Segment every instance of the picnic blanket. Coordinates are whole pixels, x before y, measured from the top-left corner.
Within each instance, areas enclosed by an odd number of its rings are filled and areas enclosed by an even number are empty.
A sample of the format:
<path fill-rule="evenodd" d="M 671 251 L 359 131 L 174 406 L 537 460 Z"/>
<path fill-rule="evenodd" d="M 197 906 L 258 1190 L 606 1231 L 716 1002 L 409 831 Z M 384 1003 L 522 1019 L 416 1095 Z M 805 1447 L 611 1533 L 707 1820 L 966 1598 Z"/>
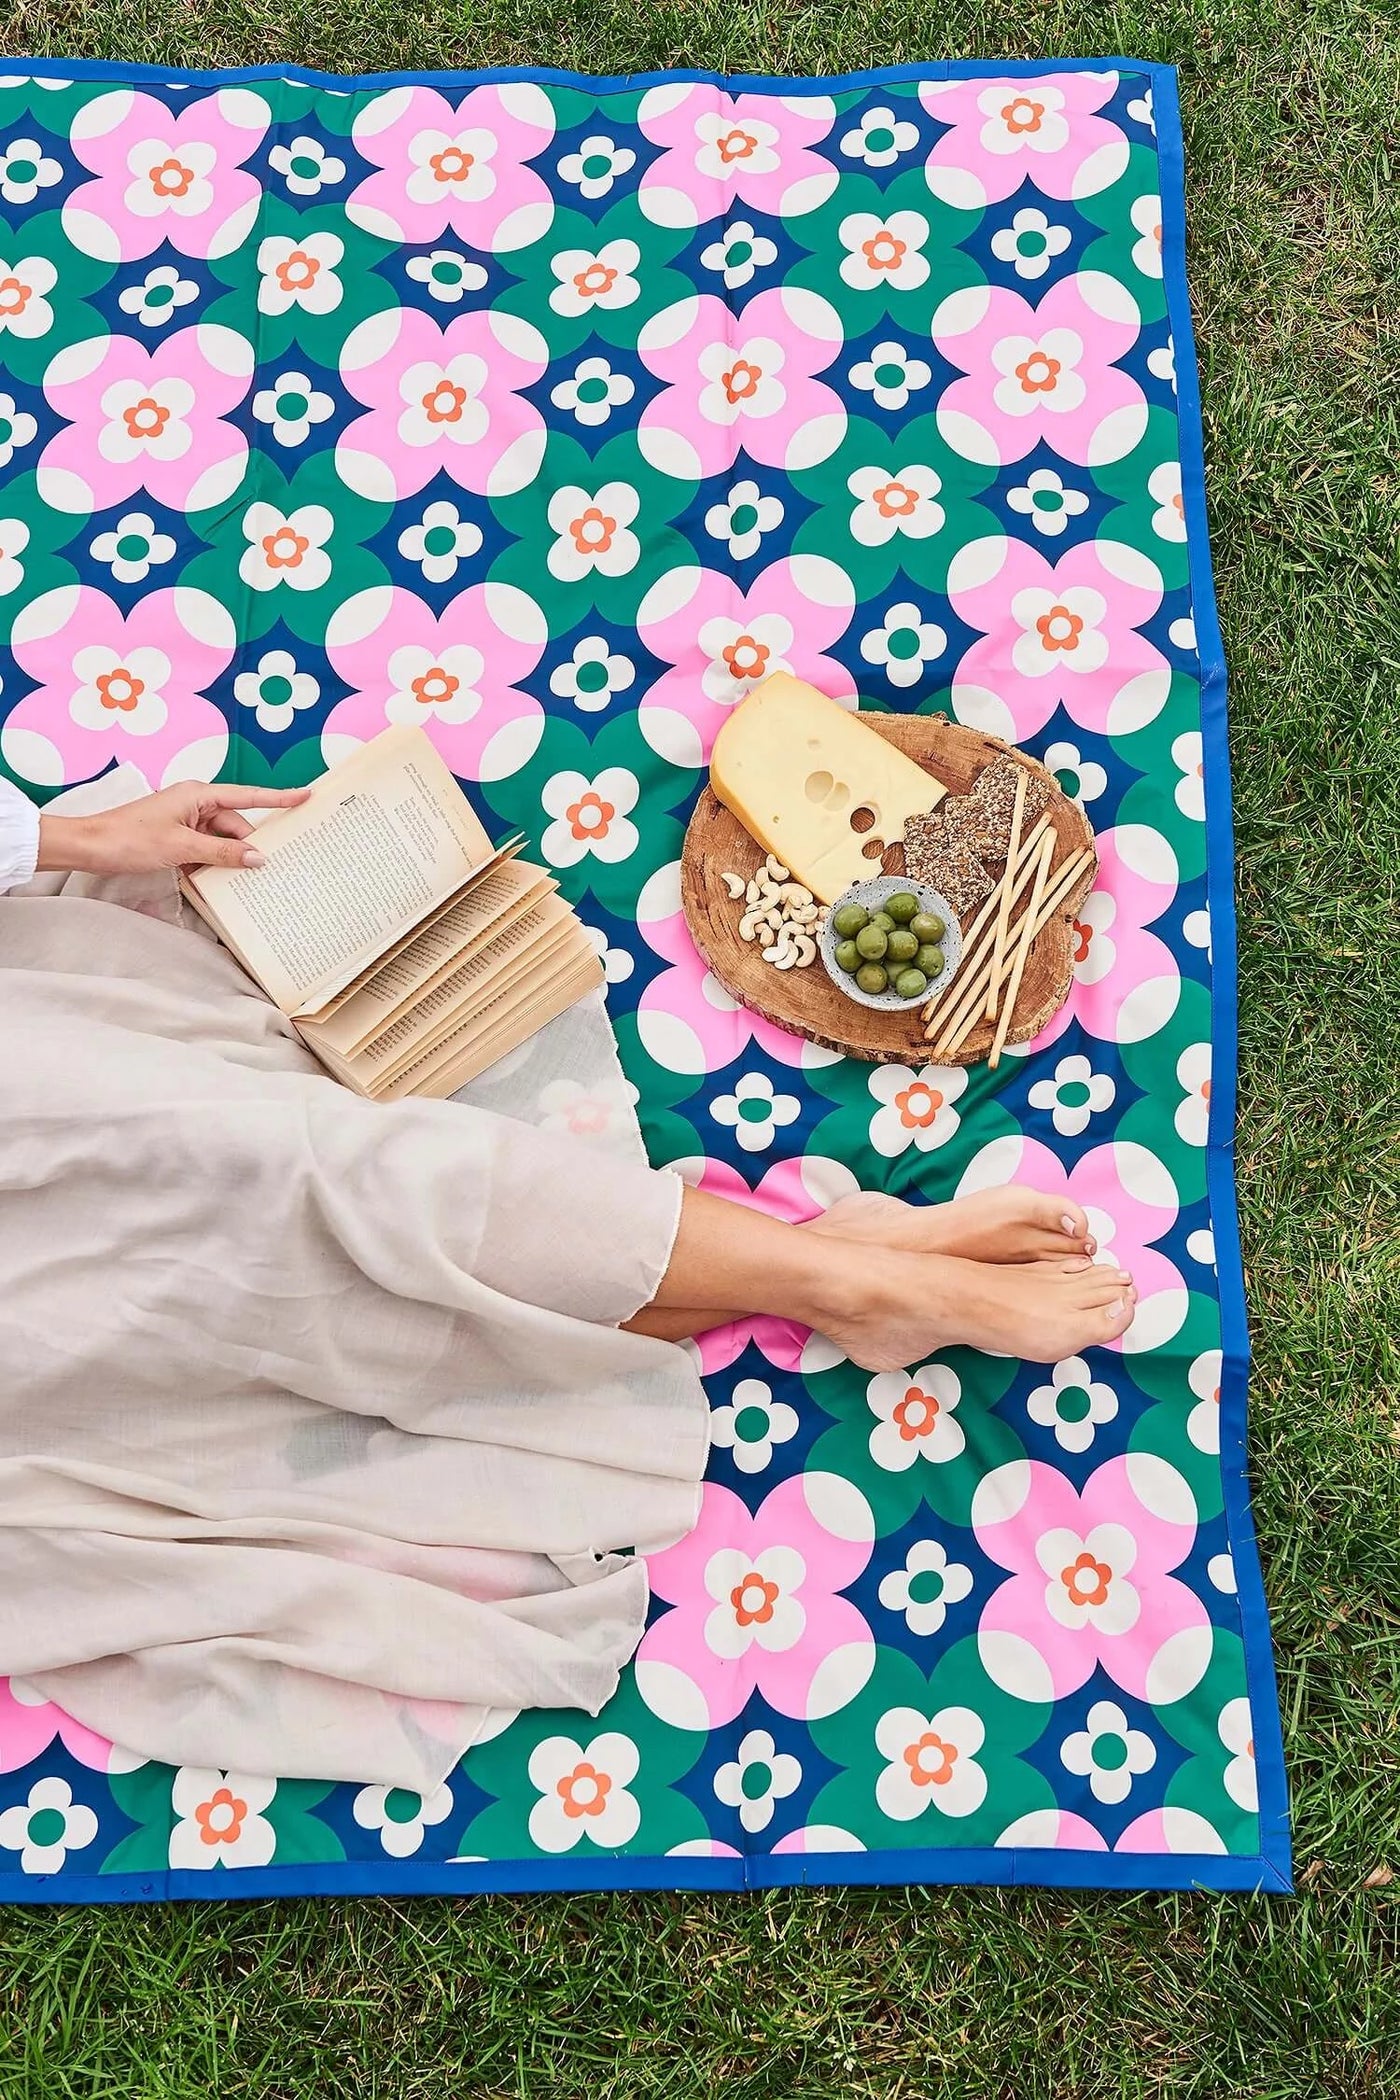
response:
<path fill-rule="evenodd" d="M 1224 672 L 1211 588 L 1184 250 L 1180 134 L 1172 69 L 1109 61 L 916 66 L 828 81 L 494 74 L 337 80 L 279 69 L 201 75 L 34 62 L 0 82 L 0 764 L 38 797 L 132 759 L 146 776 L 301 783 L 389 721 L 421 722 L 492 823 L 524 829 L 597 934 L 623 1063 L 653 1163 L 790 1219 L 859 1187 L 930 1202 L 1017 1179 L 1084 1204 L 1103 1250 L 1134 1268 L 1142 1300 L 1126 1343 L 1046 1368 L 960 1350 L 873 1378 L 800 1329 L 763 1319 L 703 1339 L 714 1450 L 698 1529 L 650 1562 L 651 1622 L 618 1696 L 599 1714 L 527 1711 L 478 1744 L 434 1794 L 169 1767 L 96 1739 L 18 1681 L 0 1692 L 0 1893 L 15 1899 L 901 1881 L 1287 1889 L 1290 1872 L 1277 1706 L 1243 1459 L 1247 1345 L 1232 1182 L 1235 984 Z M 679 916 L 677 857 L 717 727 L 757 680 L 782 666 L 852 706 L 945 712 L 1041 756 L 1094 822 L 1102 873 L 1081 915 L 1072 998 L 1037 1040 L 991 1071 L 865 1065 L 815 1048 L 739 1010 L 706 974 Z M 609 1111 L 577 1087 L 576 1127 Z"/>

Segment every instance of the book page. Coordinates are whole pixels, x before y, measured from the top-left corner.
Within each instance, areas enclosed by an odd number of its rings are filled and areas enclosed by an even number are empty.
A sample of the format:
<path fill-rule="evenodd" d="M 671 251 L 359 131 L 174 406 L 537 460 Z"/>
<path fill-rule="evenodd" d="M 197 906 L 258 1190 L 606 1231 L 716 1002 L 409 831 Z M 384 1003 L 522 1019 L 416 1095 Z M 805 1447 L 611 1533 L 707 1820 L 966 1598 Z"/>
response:
<path fill-rule="evenodd" d="M 537 999 L 540 986 L 551 984 L 578 944 L 574 928 L 561 924 L 540 943 L 528 946 L 490 980 L 489 995 L 484 1006 L 476 1000 L 455 1003 L 439 1015 L 428 1030 L 410 1035 L 398 1048 L 391 1062 L 380 1065 L 368 1083 L 370 1092 L 377 1097 L 410 1067 L 416 1068 L 427 1054 L 435 1052 L 444 1041 L 486 1029 L 491 1016 Z M 362 1061 L 351 1064 L 361 1077 L 366 1076 Z"/>
<path fill-rule="evenodd" d="M 576 960 L 552 979 L 547 989 L 529 1000 L 503 1001 L 501 1017 L 485 1029 L 470 1029 L 453 1035 L 410 1066 L 373 1098 L 397 1100 L 409 1094 L 443 1099 L 523 1043 L 580 998 L 605 983 L 601 961 L 589 943 L 584 945 Z"/>
<path fill-rule="evenodd" d="M 427 736 L 417 728 L 388 729 L 321 778 L 307 803 L 276 814 L 257 828 L 257 844 L 269 856 L 263 869 L 202 869 L 188 879 L 215 925 L 279 1007 L 289 1014 L 313 1011 L 348 983 L 494 856 L 491 841 Z"/>

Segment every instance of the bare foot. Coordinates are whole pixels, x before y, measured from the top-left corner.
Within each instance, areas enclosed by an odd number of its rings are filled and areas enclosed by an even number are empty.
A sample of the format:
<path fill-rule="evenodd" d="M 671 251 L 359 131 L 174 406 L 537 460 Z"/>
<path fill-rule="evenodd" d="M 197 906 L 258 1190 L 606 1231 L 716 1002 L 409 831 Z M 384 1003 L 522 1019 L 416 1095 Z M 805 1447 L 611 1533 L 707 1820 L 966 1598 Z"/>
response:
<path fill-rule="evenodd" d="M 1067 1253 L 1092 1255 L 1097 1251 L 1083 1210 L 1073 1202 L 1016 1186 L 1002 1186 L 936 1205 L 910 1204 L 880 1193 L 862 1192 L 838 1199 L 827 1211 L 809 1222 L 807 1229 L 876 1245 L 914 1252 L 953 1255 L 981 1263 L 1015 1263 L 1062 1259 Z"/>
<path fill-rule="evenodd" d="M 859 1367 L 872 1371 L 904 1369 L 939 1349 L 958 1344 L 1034 1362 L 1055 1363 L 1122 1336 L 1134 1318 L 1136 1294 L 1127 1272 L 1073 1256 L 1059 1261 L 997 1264 L 892 1251 L 876 1273 L 862 1276 L 853 1287 L 854 1303 L 836 1317 L 823 1320 L 822 1329 Z"/>

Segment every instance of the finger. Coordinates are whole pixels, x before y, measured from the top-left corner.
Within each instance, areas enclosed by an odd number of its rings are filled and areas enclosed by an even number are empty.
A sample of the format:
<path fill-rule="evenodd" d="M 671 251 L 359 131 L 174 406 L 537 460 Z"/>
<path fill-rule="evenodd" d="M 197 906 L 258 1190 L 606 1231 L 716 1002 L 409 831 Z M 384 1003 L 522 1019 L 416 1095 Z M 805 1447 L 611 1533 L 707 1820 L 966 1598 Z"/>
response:
<path fill-rule="evenodd" d="M 311 793 L 310 787 L 287 789 L 260 788 L 227 783 L 222 783 L 202 788 L 201 797 L 206 806 L 233 809 L 295 806 L 305 801 Z"/>
<path fill-rule="evenodd" d="M 188 865 L 236 868 L 259 868 L 266 864 L 266 855 L 253 846 L 239 840 L 216 837 L 209 833 L 186 828 L 181 856 L 182 862 Z"/>
<path fill-rule="evenodd" d="M 219 811 L 209 819 L 208 824 L 196 827 L 212 834 L 233 839 L 242 839 L 248 837 L 254 829 L 253 825 L 236 811 Z"/>

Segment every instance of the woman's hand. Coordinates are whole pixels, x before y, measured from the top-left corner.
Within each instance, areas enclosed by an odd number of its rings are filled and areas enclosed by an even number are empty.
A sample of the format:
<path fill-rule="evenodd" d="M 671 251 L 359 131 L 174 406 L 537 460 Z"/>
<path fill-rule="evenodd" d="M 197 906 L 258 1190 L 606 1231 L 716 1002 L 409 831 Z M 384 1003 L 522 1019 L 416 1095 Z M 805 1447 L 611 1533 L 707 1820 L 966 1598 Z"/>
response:
<path fill-rule="evenodd" d="M 40 816 L 38 870 L 78 871 L 105 875 L 130 874 L 208 866 L 258 868 L 266 857 L 248 842 L 254 827 L 238 812 L 245 808 L 291 807 L 307 800 L 310 788 L 282 790 L 193 782 L 176 785 L 106 812 L 86 817 Z"/>

